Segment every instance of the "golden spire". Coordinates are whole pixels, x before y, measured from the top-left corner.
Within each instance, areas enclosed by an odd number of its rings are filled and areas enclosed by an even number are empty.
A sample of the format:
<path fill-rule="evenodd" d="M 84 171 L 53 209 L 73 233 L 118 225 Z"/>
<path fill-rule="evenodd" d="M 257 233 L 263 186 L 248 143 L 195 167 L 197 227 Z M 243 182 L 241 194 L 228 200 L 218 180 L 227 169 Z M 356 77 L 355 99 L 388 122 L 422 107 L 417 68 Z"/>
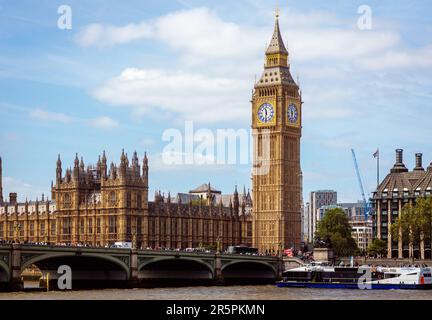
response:
<path fill-rule="evenodd" d="M 280 53 L 288 55 L 288 52 L 283 42 L 282 37 L 280 31 L 279 22 L 278 17 L 279 19 L 279 7 L 276 8 L 275 17 L 275 23 L 274 30 L 272 38 L 268 47 L 267 46 L 266 54 L 275 54 Z"/>

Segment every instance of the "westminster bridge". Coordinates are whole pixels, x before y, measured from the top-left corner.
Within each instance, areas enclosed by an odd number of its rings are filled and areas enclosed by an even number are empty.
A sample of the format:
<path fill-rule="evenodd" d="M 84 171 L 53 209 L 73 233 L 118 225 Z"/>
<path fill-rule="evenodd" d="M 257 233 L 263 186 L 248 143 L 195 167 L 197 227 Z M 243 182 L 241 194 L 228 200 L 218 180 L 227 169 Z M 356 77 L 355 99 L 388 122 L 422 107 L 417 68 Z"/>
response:
<path fill-rule="evenodd" d="M 59 267 L 64 265 L 69 266 L 72 273 L 72 281 L 74 288 L 77 284 L 90 288 L 94 286 L 117 287 L 137 287 L 161 283 L 166 284 L 188 283 L 193 282 L 212 284 L 221 284 L 241 281 L 246 282 L 273 282 L 281 276 L 287 262 L 276 256 L 241 255 L 235 254 L 170 251 L 90 247 L 48 246 L 36 245 L 11 244 L 9 245 L 0 245 L 0 286 L 9 290 L 21 290 L 23 286 L 22 274 L 25 269 L 33 265 L 37 266 L 45 277 L 47 273 L 55 289 L 57 280 L 62 274 L 57 273 Z"/>

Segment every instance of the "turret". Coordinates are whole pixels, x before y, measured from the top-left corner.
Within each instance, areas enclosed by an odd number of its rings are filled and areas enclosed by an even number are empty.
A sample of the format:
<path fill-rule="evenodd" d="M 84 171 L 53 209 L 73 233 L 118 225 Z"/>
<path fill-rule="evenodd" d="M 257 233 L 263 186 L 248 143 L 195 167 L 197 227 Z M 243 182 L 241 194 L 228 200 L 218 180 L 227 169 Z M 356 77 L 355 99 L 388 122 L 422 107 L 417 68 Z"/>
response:
<path fill-rule="evenodd" d="M 101 175 L 103 179 L 106 179 L 107 177 L 107 159 L 105 154 L 105 150 L 104 149 L 101 161 Z"/>
<path fill-rule="evenodd" d="M 81 173 L 82 171 L 83 173 L 85 169 L 84 160 L 83 162 L 83 157 L 81 157 L 80 163 L 79 167 L 80 166 Z"/>
<path fill-rule="evenodd" d="M 62 178 L 62 163 L 60 157 L 60 153 L 58 156 L 56 170 L 56 182 L 58 186 L 61 182 Z"/>
<path fill-rule="evenodd" d="M 219 200 L 219 214 L 220 216 L 224 215 L 223 207 L 222 196 Z"/>
<path fill-rule="evenodd" d="M 207 201 L 207 205 L 210 206 L 213 204 L 213 194 L 212 194 L 210 182 L 208 184 L 207 195 L 206 193 Z"/>
<path fill-rule="evenodd" d="M 113 162 L 111 162 L 110 169 L 110 178 L 113 179 L 113 180 L 117 178 L 117 173 L 116 168 Z"/>
<path fill-rule="evenodd" d="M 145 152 L 143 161 L 142 176 L 143 180 L 145 185 L 148 186 L 148 160 L 146 152 Z"/>
<path fill-rule="evenodd" d="M 79 179 L 79 162 L 78 155 L 76 152 L 76 156 L 74 162 L 73 177 L 75 181 L 78 181 Z"/>
<path fill-rule="evenodd" d="M 122 154 L 120 160 L 120 170 L 119 174 L 121 178 L 125 178 L 126 176 L 127 161 L 127 157 L 124 152 L 124 149 L 122 149 Z"/>
<path fill-rule="evenodd" d="M 98 157 L 97 167 L 96 165 L 97 178 L 100 179 L 101 177 L 101 168 L 102 164 L 100 154 Z"/>
<path fill-rule="evenodd" d="M 235 186 L 234 196 L 233 205 L 234 213 L 235 215 L 239 215 L 239 208 L 240 204 L 239 201 L 239 197 L 237 189 L 237 186 Z"/>
<path fill-rule="evenodd" d="M 136 151 L 135 150 L 132 158 L 132 166 L 135 167 L 139 166 L 139 161 L 138 156 Z"/>
<path fill-rule="evenodd" d="M 68 184 L 71 180 L 71 170 L 69 167 L 67 170 L 66 168 L 65 179 L 66 177 L 66 182 L 68 182 Z"/>

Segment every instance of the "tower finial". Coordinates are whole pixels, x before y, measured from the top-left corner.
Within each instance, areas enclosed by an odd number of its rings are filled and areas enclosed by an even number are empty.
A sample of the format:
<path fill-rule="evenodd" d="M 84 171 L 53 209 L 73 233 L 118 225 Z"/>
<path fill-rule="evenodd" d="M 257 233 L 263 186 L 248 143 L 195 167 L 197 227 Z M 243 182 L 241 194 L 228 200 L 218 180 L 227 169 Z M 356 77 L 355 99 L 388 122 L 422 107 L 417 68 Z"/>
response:
<path fill-rule="evenodd" d="M 279 5 L 277 3 L 275 11 L 275 16 L 276 20 L 278 20 L 280 13 Z"/>

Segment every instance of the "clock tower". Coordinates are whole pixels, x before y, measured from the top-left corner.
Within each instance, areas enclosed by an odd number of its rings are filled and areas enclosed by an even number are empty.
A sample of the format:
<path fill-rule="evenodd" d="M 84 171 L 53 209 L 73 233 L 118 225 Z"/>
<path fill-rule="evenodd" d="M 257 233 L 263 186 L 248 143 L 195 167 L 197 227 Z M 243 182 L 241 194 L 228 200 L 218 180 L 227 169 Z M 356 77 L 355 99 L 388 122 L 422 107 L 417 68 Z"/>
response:
<path fill-rule="evenodd" d="M 273 35 L 265 54 L 265 62 L 263 74 L 255 84 L 252 99 L 252 123 L 254 146 L 253 184 L 253 245 L 263 252 L 270 252 L 277 253 L 281 250 L 291 248 L 300 249 L 301 239 L 301 184 L 300 145 L 302 126 L 302 107 L 301 92 L 298 85 L 293 79 L 290 72 L 289 54 L 283 42 L 279 27 L 278 14 L 276 14 L 275 25 Z"/>

